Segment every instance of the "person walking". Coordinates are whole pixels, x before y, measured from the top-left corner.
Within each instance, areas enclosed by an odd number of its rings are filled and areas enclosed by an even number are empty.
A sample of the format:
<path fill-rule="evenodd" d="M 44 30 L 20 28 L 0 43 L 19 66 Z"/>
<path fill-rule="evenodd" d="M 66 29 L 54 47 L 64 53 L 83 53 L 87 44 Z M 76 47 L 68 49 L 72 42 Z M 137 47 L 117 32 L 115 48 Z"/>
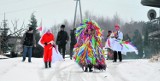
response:
<path fill-rule="evenodd" d="M 33 33 L 33 28 L 31 27 L 29 27 L 29 31 L 28 29 L 25 34 L 24 33 L 21 43 L 22 41 L 23 47 L 23 57 L 22 62 L 24 62 L 26 58 L 27 52 L 28 54 L 28 62 L 31 62 L 32 52 L 33 46 L 36 47 L 36 42 L 35 37 Z"/>
<path fill-rule="evenodd" d="M 115 43 L 114 41 L 113 49 L 114 53 L 113 58 L 114 59 L 113 62 L 117 62 L 117 55 L 118 53 L 119 61 L 122 62 L 122 55 L 121 50 L 122 52 L 123 47 L 119 42 L 123 40 L 123 34 L 120 30 L 119 24 L 118 26 L 116 23 L 115 28 L 116 31 L 114 33 L 114 37 Z"/>
<path fill-rule="evenodd" d="M 47 67 L 51 68 L 52 56 L 52 49 L 55 45 L 54 40 L 54 36 L 51 31 L 50 29 L 46 29 L 46 31 L 42 36 L 40 40 L 39 41 L 41 45 L 42 43 L 41 47 L 42 45 L 44 49 L 43 60 L 44 58 L 45 68 L 49 68 Z"/>
<path fill-rule="evenodd" d="M 73 51 L 74 45 L 76 44 L 76 40 L 75 33 L 76 29 L 75 27 L 72 31 L 71 29 L 70 38 L 71 36 L 70 49 L 70 58 L 72 61 Z"/>
<path fill-rule="evenodd" d="M 69 39 L 67 32 L 63 29 L 65 29 L 65 25 L 61 25 L 61 30 L 58 32 L 57 37 L 56 43 L 58 46 L 58 48 L 59 52 L 62 54 L 64 61 L 65 59 L 66 45 Z"/>

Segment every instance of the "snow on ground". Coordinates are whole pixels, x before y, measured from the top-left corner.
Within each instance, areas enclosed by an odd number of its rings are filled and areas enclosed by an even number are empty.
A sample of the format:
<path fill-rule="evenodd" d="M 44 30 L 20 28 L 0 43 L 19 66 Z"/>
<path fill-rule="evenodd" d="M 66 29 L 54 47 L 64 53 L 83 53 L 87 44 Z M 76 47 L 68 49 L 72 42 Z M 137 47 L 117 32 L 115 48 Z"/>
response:
<path fill-rule="evenodd" d="M 148 61 L 150 60 L 145 60 L 139 59 L 141 60 L 129 60 L 125 62 L 117 67 L 118 69 L 118 73 L 123 77 L 127 77 L 126 80 L 127 81 L 160 81 L 160 76 L 159 78 L 160 72 L 160 62 L 155 62 L 153 63 Z"/>
<path fill-rule="evenodd" d="M 107 61 L 107 65 L 108 67 L 106 71 L 93 70 L 95 71 L 93 72 L 83 72 L 81 68 L 72 60 L 71 61 L 68 57 L 65 61 L 57 62 L 52 64 L 52 68 L 46 69 L 44 67 L 43 59 L 41 58 L 32 58 L 32 63 L 28 63 L 26 58 L 26 62 L 21 62 L 22 58 L 9 58 L 11 59 L 6 59 L 0 60 L 0 81 L 160 81 L 159 74 L 160 76 L 160 63 L 151 63 L 147 60 L 124 60 L 121 64 L 120 62 L 114 63 L 111 61 Z"/>
<path fill-rule="evenodd" d="M 2 55 L 0 55 L 0 59 L 7 59 L 9 57 Z"/>

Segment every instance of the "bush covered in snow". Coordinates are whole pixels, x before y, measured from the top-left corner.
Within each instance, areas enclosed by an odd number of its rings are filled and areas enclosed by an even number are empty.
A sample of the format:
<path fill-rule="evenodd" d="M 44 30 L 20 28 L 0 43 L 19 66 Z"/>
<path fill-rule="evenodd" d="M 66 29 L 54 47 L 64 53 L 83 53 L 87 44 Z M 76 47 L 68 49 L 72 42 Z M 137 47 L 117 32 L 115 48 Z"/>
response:
<path fill-rule="evenodd" d="M 153 56 L 150 60 L 150 62 L 160 62 L 160 54 L 159 54 L 155 56 Z"/>

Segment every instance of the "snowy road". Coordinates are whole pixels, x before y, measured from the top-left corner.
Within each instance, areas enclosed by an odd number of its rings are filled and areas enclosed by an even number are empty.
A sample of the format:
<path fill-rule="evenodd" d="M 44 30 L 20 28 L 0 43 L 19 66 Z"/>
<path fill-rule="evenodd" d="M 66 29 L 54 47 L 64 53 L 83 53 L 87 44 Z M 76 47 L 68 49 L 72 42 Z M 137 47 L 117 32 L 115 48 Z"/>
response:
<path fill-rule="evenodd" d="M 113 80 L 114 78 L 114 81 L 129 81 L 124 78 L 126 77 L 122 77 L 118 71 L 118 66 L 123 63 L 120 63 L 116 62 L 118 63 L 108 62 L 108 66 L 109 72 L 112 76 L 114 76 Z"/>
<path fill-rule="evenodd" d="M 151 76 L 150 73 L 152 73 L 152 78 L 153 76 L 154 78 L 155 76 L 154 81 L 160 81 L 160 78 L 158 78 L 158 75 L 160 75 L 160 63 L 148 63 L 148 61 L 144 60 L 127 60 L 121 63 L 117 62 L 118 63 L 112 63 L 111 61 L 107 61 L 108 69 L 105 71 L 94 70 L 94 72 L 89 72 L 87 73 L 82 71 L 80 67 L 72 60 L 66 59 L 66 61 L 61 62 L 57 62 L 53 64 L 52 63 L 52 68 L 48 69 L 45 69 L 44 66 L 42 58 L 32 58 L 32 63 L 25 62 L 21 62 L 21 58 L 14 58 L 12 59 L 8 59 L 0 60 L 0 81 L 151 81 L 151 78 L 148 76 Z M 147 76 L 144 78 L 143 79 L 144 76 L 144 72 Z M 139 65 L 139 66 L 139 67 L 135 67 L 135 65 Z M 153 72 L 154 73 L 156 74 L 153 75 Z M 142 65 L 141 68 L 140 65 L 141 65 Z M 142 67 L 143 69 L 143 70 L 141 69 Z M 140 71 L 138 70 L 139 68 L 140 70 Z"/>

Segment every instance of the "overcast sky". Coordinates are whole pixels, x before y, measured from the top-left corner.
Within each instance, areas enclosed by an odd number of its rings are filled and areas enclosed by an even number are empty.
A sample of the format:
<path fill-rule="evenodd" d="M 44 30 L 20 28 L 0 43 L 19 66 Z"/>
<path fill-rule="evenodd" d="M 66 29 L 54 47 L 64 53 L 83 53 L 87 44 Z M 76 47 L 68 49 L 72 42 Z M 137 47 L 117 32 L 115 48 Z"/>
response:
<path fill-rule="evenodd" d="M 22 23 L 22 21 L 25 21 L 25 25 L 29 23 L 30 15 L 34 12 L 38 21 L 38 25 L 40 22 L 42 18 L 43 24 L 43 26 L 53 26 L 54 24 L 58 24 L 63 22 L 64 19 L 71 20 L 75 19 L 74 18 L 74 14 L 75 6 L 76 2 L 73 0 L 0 0 L 0 23 L 3 19 L 3 14 L 5 11 L 6 15 L 6 19 L 10 20 L 8 22 L 11 26 L 11 20 L 19 20 L 19 23 Z M 82 10 L 84 14 L 85 11 L 89 11 L 96 15 L 105 16 L 103 17 L 108 17 L 112 18 L 115 13 L 119 13 L 117 14 L 125 21 L 129 21 L 133 20 L 138 21 L 148 21 L 147 14 L 148 10 L 151 9 L 155 9 L 159 15 L 159 9 L 151 7 L 146 6 L 142 6 L 141 1 L 142 0 L 81 0 L 82 6 Z"/>

